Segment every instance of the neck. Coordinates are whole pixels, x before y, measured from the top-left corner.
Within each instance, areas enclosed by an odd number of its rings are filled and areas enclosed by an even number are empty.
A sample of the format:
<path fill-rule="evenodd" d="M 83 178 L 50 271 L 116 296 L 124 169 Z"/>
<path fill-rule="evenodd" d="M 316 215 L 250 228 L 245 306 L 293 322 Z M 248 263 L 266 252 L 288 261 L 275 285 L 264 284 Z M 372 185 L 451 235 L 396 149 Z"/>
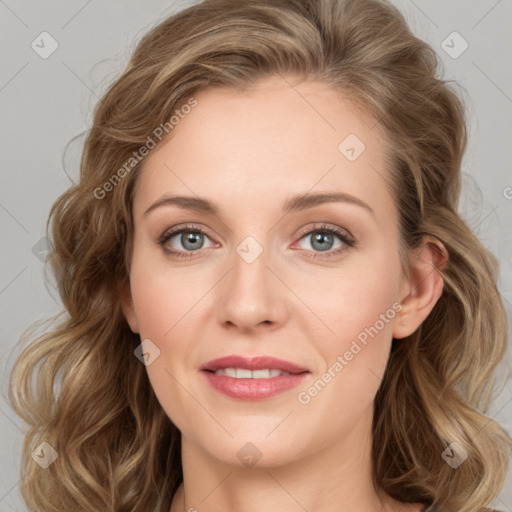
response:
<path fill-rule="evenodd" d="M 273 512 L 285 510 L 328 512 L 351 512 L 358 510 L 369 512 L 388 512 L 400 509 L 404 512 L 410 508 L 397 506 L 398 502 L 374 488 L 371 475 L 371 407 L 358 424 L 333 444 L 282 464 L 264 464 L 264 457 L 252 468 L 226 463 L 213 458 L 198 445 L 182 437 L 183 482 L 173 500 L 171 512 L 193 511 L 224 512 L 258 512 L 262 510 Z"/>

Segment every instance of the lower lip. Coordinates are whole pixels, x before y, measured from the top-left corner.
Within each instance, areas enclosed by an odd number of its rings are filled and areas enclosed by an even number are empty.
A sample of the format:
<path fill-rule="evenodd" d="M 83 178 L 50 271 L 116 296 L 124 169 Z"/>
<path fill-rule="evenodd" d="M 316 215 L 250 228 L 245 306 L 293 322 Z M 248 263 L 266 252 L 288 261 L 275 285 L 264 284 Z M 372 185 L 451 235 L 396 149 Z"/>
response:
<path fill-rule="evenodd" d="M 261 400 L 275 396 L 299 385 L 309 373 L 309 372 L 287 376 L 281 376 L 264 379 L 254 379 L 250 378 L 244 379 L 240 379 L 217 374 L 207 371 L 202 371 L 213 388 L 230 397 L 250 401 Z"/>

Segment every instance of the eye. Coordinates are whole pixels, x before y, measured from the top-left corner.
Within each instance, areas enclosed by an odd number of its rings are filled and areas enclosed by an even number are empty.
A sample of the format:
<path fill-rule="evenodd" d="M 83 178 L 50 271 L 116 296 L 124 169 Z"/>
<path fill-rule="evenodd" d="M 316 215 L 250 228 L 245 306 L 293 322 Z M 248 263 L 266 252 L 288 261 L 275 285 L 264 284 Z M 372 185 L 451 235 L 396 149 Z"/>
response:
<path fill-rule="evenodd" d="M 309 240 L 310 250 L 316 251 L 311 257 L 316 259 L 321 258 L 327 258 L 339 255 L 355 245 L 355 241 L 351 235 L 345 230 L 336 226 L 330 226 L 323 224 L 312 229 L 301 235 L 301 239 Z M 335 248 L 336 242 L 336 238 L 339 242 Z"/>
<path fill-rule="evenodd" d="M 167 231 L 159 238 L 158 242 L 163 248 L 166 253 L 182 258 L 187 258 L 193 256 L 193 253 L 202 249 L 203 249 L 204 240 L 208 237 L 205 231 L 198 227 L 193 225 L 188 225 L 171 231 Z M 171 247 L 175 247 L 172 243 L 174 238 L 181 247 L 177 250 Z"/>
<path fill-rule="evenodd" d="M 322 224 L 300 235 L 300 240 L 310 240 L 309 244 L 313 253 L 311 257 L 316 259 L 327 258 L 339 255 L 355 245 L 355 241 L 351 235 L 345 230 L 336 226 L 331 226 Z M 166 253 L 179 258 L 187 258 L 191 257 L 197 252 L 205 248 L 204 245 L 205 238 L 209 239 L 207 233 L 199 227 L 194 225 L 187 225 L 187 226 L 164 232 L 159 239 L 158 242 L 163 248 Z M 333 247 L 338 239 L 337 247 Z M 176 249 L 176 244 L 182 245 Z"/>

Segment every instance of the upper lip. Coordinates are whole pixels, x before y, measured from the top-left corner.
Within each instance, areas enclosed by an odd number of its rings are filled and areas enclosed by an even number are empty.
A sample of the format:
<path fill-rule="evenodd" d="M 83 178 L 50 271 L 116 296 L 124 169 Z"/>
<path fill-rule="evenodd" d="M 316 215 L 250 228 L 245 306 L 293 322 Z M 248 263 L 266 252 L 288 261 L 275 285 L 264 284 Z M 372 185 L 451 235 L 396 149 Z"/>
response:
<path fill-rule="evenodd" d="M 308 369 L 287 361 L 268 356 L 243 357 L 235 355 L 223 357 L 208 362 L 201 366 L 199 370 L 215 371 L 219 369 L 232 368 L 236 368 L 252 370 L 271 369 L 277 369 L 284 372 L 297 374 L 298 373 L 308 372 Z"/>

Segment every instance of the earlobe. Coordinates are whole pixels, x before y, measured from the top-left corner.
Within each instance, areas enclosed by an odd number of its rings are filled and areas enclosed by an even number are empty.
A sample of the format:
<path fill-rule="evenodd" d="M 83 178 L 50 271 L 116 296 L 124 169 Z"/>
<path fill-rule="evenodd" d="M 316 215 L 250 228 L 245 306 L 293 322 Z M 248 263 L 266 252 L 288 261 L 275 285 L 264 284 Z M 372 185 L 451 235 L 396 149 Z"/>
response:
<path fill-rule="evenodd" d="M 123 313 L 129 325 L 131 330 L 135 333 L 139 333 L 138 321 L 135 313 L 135 309 L 131 294 L 130 285 L 128 280 L 121 286 L 121 305 Z"/>
<path fill-rule="evenodd" d="M 448 252 L 440 241 L 430 236 L 425 236 L 420 245 L 411 256 L 410 263 L 410 278 L 403 292 L 404 298 L 401 302 L 402 308 L 396 318 L 393 330 L 393 337 L 398 339 L 406 337 L 414 332 L 428 316 L 443 293 L 443 281 L 440 271 L 446 268 L 448 260 Z"/>

